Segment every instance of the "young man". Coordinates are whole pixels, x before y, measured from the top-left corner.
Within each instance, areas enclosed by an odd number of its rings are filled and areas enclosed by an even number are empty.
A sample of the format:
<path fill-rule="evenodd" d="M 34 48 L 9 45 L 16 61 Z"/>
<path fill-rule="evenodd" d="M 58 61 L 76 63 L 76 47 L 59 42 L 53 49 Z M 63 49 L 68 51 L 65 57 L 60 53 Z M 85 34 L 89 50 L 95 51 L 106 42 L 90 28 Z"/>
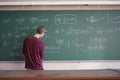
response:
<path fill-rule="evenodd" d="M 27 36 L 24 41 L 23 45 L 23 49 L 22 49 L 24 57 L 25 63 L 25 68 L 28 70 L 43 70 L 43 66 L 42 61 L 44 53 L 45 45 L 45 43 L 40 39 L 44 36 L 45 32 L 47 32 L 46 28 L 43 26 L 39 26 L 36 30 L 36 34 L 32 36 Z"/>

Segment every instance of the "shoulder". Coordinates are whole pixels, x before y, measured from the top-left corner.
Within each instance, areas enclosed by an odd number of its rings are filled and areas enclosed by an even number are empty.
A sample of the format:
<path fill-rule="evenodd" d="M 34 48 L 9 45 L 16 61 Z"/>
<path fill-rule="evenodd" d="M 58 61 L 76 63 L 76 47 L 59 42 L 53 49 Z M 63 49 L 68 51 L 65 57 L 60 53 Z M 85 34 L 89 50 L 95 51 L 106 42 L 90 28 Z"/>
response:
<path fill-rule="evenodd" d="M 24 39 L 33 39 L 35 37 L 31 36 L 28 36 Z"/>
<path fill-rule="evenodd" d="M 44 41 L 40 39 L 39 42 L 40 44 L 45 45 Z"/>
<path fill-rule="evenodd" d="M 25 41 L 29 41 L 33 40 L 33 37 L 32 36 L 28 36 L 23 40 Z"/>
<path fill-rule="evenodd" d="M 40 39 L 39 38 L 39 42 L 44 44 L 44 41 Z"/>

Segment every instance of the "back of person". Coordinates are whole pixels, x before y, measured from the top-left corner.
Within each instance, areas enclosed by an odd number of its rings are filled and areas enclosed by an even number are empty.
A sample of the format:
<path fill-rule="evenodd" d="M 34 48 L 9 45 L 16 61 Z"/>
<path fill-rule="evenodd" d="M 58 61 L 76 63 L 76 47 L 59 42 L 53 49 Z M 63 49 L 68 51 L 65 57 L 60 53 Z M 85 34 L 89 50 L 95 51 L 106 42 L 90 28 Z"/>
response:
<path fill-rule="evenodd" d="M 41 34 L 37 34 L 33 36 L 27 36 L 24 41 L 23 46 L 23 53 L 25 61 L 25 67 L 26 69 L 37 70 L 43 70 L 43 66 L 42 61 L 44 53 L 45 45 L 43 41 L 41 39 Z M 42 35 L 43 37 L 43 32 Z"/>
<path fill-rule="evenodd" d="M 37 69 L 43 70 L 42 63 L 43 54 L 41 54 L 41 53 L 43 49 L 42 47 L 44 46 L 44 43 L 40 40 L 33 36 L 28 36 L 27 38 L 26 36 L 24 47 L 24 51 L 25 55 L 24 53 L 25 57 L 25 60 L 26 58 L 25 63 L 25 67 L 26 69 L 39 70 Z"/>

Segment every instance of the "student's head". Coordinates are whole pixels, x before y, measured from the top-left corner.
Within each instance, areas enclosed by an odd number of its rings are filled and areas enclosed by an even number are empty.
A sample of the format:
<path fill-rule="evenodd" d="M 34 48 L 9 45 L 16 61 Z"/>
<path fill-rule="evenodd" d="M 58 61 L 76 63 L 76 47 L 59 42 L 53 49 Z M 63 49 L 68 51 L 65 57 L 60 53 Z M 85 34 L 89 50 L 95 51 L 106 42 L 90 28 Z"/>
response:
<path fill-rule="evenodd" d="M 37 30 L 36 28 L 36 33 L 39 34 L 43 35 L 41 36 L 43 37 L 45 32 L 47 32 L 46 28 L 44 27 L 46 26 L 40 26 L 42 25 L 38 26 Z"/>

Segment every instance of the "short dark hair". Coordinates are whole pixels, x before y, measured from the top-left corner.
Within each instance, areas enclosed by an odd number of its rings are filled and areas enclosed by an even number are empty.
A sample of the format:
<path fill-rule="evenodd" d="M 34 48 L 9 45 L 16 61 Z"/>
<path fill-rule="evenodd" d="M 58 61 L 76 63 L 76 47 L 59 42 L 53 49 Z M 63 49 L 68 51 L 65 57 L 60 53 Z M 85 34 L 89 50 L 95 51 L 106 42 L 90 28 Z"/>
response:
<path fill-rule="evenodd" d="M 39 28 L 36 29 L 36 33 L 41 34 L 48 31 L 46 30 L 45 26 L 41 25 L 37 27 Z"/>

